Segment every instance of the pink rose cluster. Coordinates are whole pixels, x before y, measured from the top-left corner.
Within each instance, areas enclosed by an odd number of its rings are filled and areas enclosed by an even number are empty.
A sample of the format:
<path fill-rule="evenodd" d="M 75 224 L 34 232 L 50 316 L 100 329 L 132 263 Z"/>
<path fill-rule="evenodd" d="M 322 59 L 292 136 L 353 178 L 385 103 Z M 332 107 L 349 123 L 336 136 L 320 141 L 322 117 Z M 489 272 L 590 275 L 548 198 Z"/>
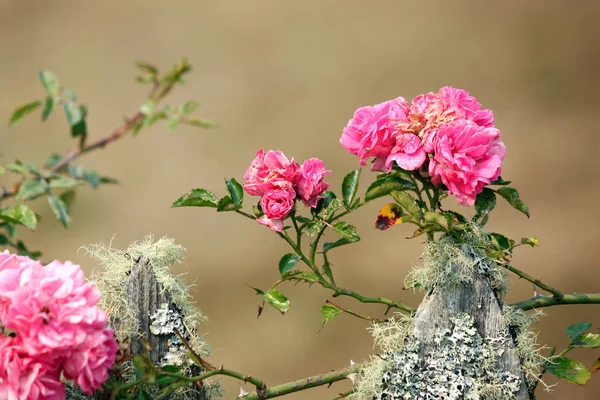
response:
<path fill-rule="evenodd" d="M 323 161 L 316 158 L 307 159 L 302 165 L 298 165 L 293 158 L 289 159 L 280 151 L 271 150 L 265 153 L 264 149 L 260 149 L 244 175 L 245 182 L 243 186 L 248 194 L 261 197 L 260 204 L 264 215 L 257 220 L 260 224 L 268 226 L 272 230 L 280 232 L 283 228 L 283 222 L 294 206 L 296 199 L 300 199 L 307 207 L 315 207 L 322 196 L 320 195 L 330 186 L 322 180 L 330 171 L 325 169 Z"/>
<path fill-rule="evenodd" d="M 368 159 L 374 158 L 372 170 L 390 172 L 394 163 L 409 172 L 421 168 L 427 170 L 433 184 L 445 184 L 450 194 L 456 195 L 459 204 L 470 206 L 474 204 L 476 195 L 482 191 L 483 187 L 499 177 L 501 170 L 500 166 L 505 154 L 505 147 L 500 138 L 500 131 L 494 127 L 494 117 L 491 110 L 483 109 L 478 101 L 465 90 L 443 87 L 436 93 L 432 92 L 415 97 L 410 105 L 402 96 L 379 104 L 359 108 L 344 129 L 340 142 L 347 151 L 360 157 L 360 164 L 365 166 Z"/>
<path fill-rule="evenodd" d="M 107 317 L 104 311 L 97 306 L 101 296 L 94 284 L 85 282 L 84 274 L 80 267 L 69 262 L 63 263 L 54 261 L 44 267 L 40 262 L 4 251 L 0 255 L 0 331 L 0 399 L 15 400 L 31 400 L 35 399 L 56 400 L 65 399 L 65 389 L 60 375 L 75 382 L 89 396 L 104 383 L 115 360 L 118 347 L 112 330 L 106 328 Z"/>

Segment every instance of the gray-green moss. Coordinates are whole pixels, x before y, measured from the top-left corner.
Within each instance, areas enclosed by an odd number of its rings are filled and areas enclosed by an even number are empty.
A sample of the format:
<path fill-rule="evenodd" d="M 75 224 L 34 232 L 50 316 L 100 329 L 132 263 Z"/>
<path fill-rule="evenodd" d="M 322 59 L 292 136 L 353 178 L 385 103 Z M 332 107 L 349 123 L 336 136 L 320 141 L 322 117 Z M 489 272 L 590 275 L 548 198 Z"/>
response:
<path fill-rule="evenodd" d="M 405 280 L 405 286 L 409 288 L 429 290 L 436 285 L 450 288 L 454 285 L 472 282 L 474 275 L 480 275 L 487 279 L 493 287 L 499 298 L 503 298 L 507 291 L 507 283 L 508 279 L 506 270 L 495 260 L 487 256 L 482 246 L 490 244 L 487 232 L 480 226 L 472 224 L 468 233 L 463 234 L 460 242 L 450 235 L 444 235 L 434 241 L 427 242 L 420 261 L 409 273 Z"/>

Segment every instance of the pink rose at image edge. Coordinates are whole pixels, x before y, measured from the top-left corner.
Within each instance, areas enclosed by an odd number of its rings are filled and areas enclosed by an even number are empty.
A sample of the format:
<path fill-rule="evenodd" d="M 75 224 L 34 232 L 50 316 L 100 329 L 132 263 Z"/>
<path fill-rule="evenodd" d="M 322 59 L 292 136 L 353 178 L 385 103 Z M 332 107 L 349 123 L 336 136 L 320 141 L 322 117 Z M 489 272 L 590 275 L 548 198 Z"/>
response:
<path fill-rule="evenodd" d="M 359 156 L 361 165 L 366 165 L 366 161 L 373 156 L 376 160 L 371 170 L 380 170 L 385 167 L 385 162 L 396 144 L 395 136 L 399 133 L 396 125 L 401 121 L 406 120 L 409 109 L 409 104 L 404 98 L 400 97 L 393 100 L 386 101 L 373 106 L 365 106 L 357 109 L 345 128 L 339 141 L 344 148 L 351 153 Z"/>
<path fill-rule="evenodd" d="M 330 170 L 326 170 L 323 161 L 317 158 L 312 158 L 305 161 L 300 168 L 296 185 L 296 191 L 299 197 L 307 207 L 315 207 L 322 196 L 321 195 L 330 185 L 323 181 L 324 177 L 332 171 Z"/>
<path fill-rule="evenodd" d="M 261 198 L 260 203 L 262 210 L 265 215 L 257 220 L 258 223 L 264 225 L 269 226 L 270 229 L 276 231 L 281 231 L 283 228 L 283 221 L 292 209 L 294 205 L 294 200 L 296 196 L 296 192 L 292 188 L 284 189 L 275 188 L 265 193 Z"/>
<path fill-rule="evenodd" d="M 295 183 L 299 168 L 298 164 L 294 162 L 294 159 L 288 159 L 283 152 L 270 150 L 266 154 L 262 148 L 257 151 L 255 159 L 251 162 L 244 175 L 244 182 L 243 187 L 248 194 L 256 196 L 262 196 L 268 191 L 275 188 L 287 188 L 292 187 Z"/>
<path fill-rule="evenodd" d="M 450 194 L 456 195 L 458 203 L 465 206 L 473 206 L 476 196 L 482 191 L 483 187 L 499 177 L 501 170 L 501 164 L 506 152 L 504 144 L 500 139 L 500 133 L 496 128 L 479 126 L 471 120 L 455 120 L 440 127 L 437 133 L 437 140 L 435 144 L 435 155 L 430 159 L 429 172 L 433 184 L 443 183 L 447 187 Z"/>
<path fill-rule="evenodd" d="M 11 254 L 6 250 L 0 254 L 0 320 L 6 327 L 15 331 L 22 351 L 30 355 L 29 360 L 43 359 L 60 366 L 60 362 L 89 342 L 90 338 L 102 332 L 106 339 L 100 347 L 94 349 L 95 358 L 86 355 L 85 359 L 92 363 L 102 358 L 103 362 L 95 366 L 90 365 L 86 368 L 95 368 L 93 376 L 97 377 L 87 387 L 99 388 L 108 376 L 108 370 L 114 362 L 117 351 L 117 343 L 111 330 L 106 328 L 107 316 L 97 305 L 101 295 L 93 283 L 85 282 L 84 274 L 79 266 L 68 262 L 62 263 L 54 261 L 45 267 L 40 263 L 27 257 Z"/>

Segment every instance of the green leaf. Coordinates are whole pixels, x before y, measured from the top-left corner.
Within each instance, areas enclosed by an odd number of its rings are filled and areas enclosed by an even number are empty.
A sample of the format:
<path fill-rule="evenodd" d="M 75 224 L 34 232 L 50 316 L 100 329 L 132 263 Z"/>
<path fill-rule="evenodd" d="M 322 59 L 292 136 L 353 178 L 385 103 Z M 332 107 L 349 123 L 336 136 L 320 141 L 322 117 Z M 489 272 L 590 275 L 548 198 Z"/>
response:
<path fill-rule="evenodd" d="M 149 394 L 144 390 L 139 390 L 137 398 L 137 400 L 151 400 L 151 398 Z"/>
<path fill-rule="evenodd" d="M 447 231 L 449 227 L 448 220 L 442 215 L 436 212 L 433 212 L 429 211 L 424 214 L 424 221 L 427 223 L 432 224 L 445 231 Z"/>
<path fill-rule="evenodd" d="M 391 193 L 391 194 L 395 201 L 410 215 L 414 218 L 417 218 L 420 213 L 420 209 L 413 197 L 406 193 L 399 191 L 395 191 Z"/>
<path fill-rule="evenodd" d="M 266 301 L 283 314 L 284 314 L 288 311 L 290 306 L 290 302 L 279 290 L 275 289 L 271 289 L 265 293 L 263 297 L 265 301 Z"/>
<path fill-rule="evenodd" d="M 600 371 L 600 358 L 598 358 L 594 363 L 592 367 L 592 372 L 596 372 Z"/>
<path fill-rule="evenodd" d="M 240 205 L 236 205 L 233 201 L 230 196 L 225 196 L 218 201 L 217 206 L 217 212 L 225 212 L 238 210 L 242 208 L 242 206 Z"/>
<path fill-rule="evenodd" d="M 312 239 L 313 238 L 317 236 L 320 231 L 324 226 L 324 222 L 316 220 L 318 221 L 313 221 L 306 224 L 305 231 L 308 237 Z"/>
<path fill-rule="evenodd" d="M 47 70 L 43 70 L 39 72 L 39 77 L 42 84 L 48 95 L 54 97 L 58 96 L 60 87 L 59 86 L 59 82 L 57 76 L 53 73 Z"/>
<path fill-rule="evenodd" d="M 333 224 L 333 229 L 347 240 L 350 242 L 356 242 L 360 240 L 360 238 L 356 232 L 356 228 L 352 225 L 347 222 L 343 221 L 338 221 Z"/>
<path fill-rule="evenodd" d="M 255 291 L 257 295 L 263 295 L 266 293 L 260 289 L 249 286 L 249 287 Z"/>
<path fill-rule="evenodd" d="M 422 235 L 432 230 L 433 229 L 431 226 L 428 226 L 424 227 L 420 227 L 414 231 L 412 235 L 410 237 L 406 237 L 406 239 L 412 239 Z"/>
<path fill-rule="evenodd" d="M 514 241 L 501 234 L 497 233 L 490 233 L 490 238 L 494 244 L 495 244 L 497 249 L 502 250 L 512 250 L 512 249 L 514 245 Z"/>
<path fill-rule="evenodd" d="M 325 220 L 329 220 L 333 215 L 336 211 L 343 207 L 342 203 L 339 199 L 335 198 L 334 198 L 325 209 L 323 213 L 323 217 Z"/>
<path fill-rule="evenodd" d="M 600 347 L 600 334 L 589 333 L 585 333 L 578 336 L 572 341 L 571 346 L 574 347 L 578 347 L 595 348 Z"/>
<path fill-rule="evenodd" d="M 87 135 L 87 125 L 84 118 L 78 123 L 76 124 L 71 127 L 71 136 L 74 137 L 83 136 L 84 140 Z"/>
<path fill-rule="evenodd" d="M 497 190 L 498 195 L 499 194 L 508 201 L 511 206 L 517 210 L 523 213 L 529 218 L 530 216 L 529 210 L 526 204 L 521 200 L 518 192 L 516 189 L 508 187 L 503 187 Z"/>
<path fill-rule="evenodd" d="M 583 322 L 581 322 L 570 325 L 566 330 L 566 334 L 570 339 L 574 339 L 579 336 L 588 331 L 591 327 L 592 323 L 587 321 Z"/>
<path fill-rule="evenodd" d="M 345 238 L 340 238 L 340 239 L 334 242 L 327 242 L 323 244 L 323 252 L 325 253 L 337 247 L 338 247 L 352 243 Z"/>
<path fill-rule="evenodd" d="M 281 258 L 279 262 L 279 271 L 281 275 L 283 275 L 294 268 L 300 259 L 300 258 L 297 254 L 289 253 L 288 253 Z"/>
<path fill-rule="evenodd" d="M 195 101 L 188 101 L 181 106 L 181 111 L 185 114 L 189 113 L 195 110 L 199 107 L 199 103 Z"/>
<path fill-rule="evenodd" d="M 230 194 L 233 201 L 236 205 L 241 205 L 243 200 L 244 193 L 242 185 L 239 183 L 233 178 L 226 180 L 226 182 L 227 188 Z"/>
<path fill-rule="evenodd" d="M 328 304 L 321 306 L 321 311 L 323 322 L 322 320 L 322 325 L 321 329 L 323 329 L 325 325 L 334 319 L 342 310 L 339 308 L 335 306 Z"/>
<path fill-rule="evenodd" d="M 458 222 L 458 223 L 463 224 L 469 223 L 468 222 L 468 220 L 461 214 L 457 212 L 449 210 L 447 210 L 446 213 L 448 213 L 454 216 Z"/>
<path fill-rule="evenodd" d="M 539 246 L 540 242 L 538 238 L 534 237 L 530 238 L 522 238 L 521 240 L 521 244 L 526 244 L 532 246 L 530 247 L 534 247 Z"/>
<path fill-rule="evenodd" d="M 562 379 L 568 382 L 583 385 L 590 379 L 590 373 L 583 363 L 559 355 L 559 357 L 553 358 L 544 364 L 544 366 L 549 372 Z"/>
<path fill-rule="evenodd" d="M 63 88 L 65 87 L 61 88 L 61 92 L 65 97 L 71 101 L 76 101 L 76 97 L 73 91 L 67 88 Z"/>
<path fill-rule="evenodd" d="M 158 72 L 158 68 L 152 64 L 147 62 L 139 61 L 137 62 L 136 63 L 136 67 L 152 75 L 156 75 Z"/>
<path fill-rule="evenodd" d="M 100 176 L 99 179 L 99 183 L 102 184 L 117 184 L 120 182 L 115 178 L 114 178 L 106 176 Z"/>
<path fill-rule="evenodd" d="M 488 188 L 484 188 L 482 192 L 477 195 L 475 203 L 476 214 L 473 218 L 474 221 L 485 215 L 489 214 L 496 206 L 496 195 L 494 191 Z"/>
<path fill-rule="evenodd" d="M 365 201 L 370 201 L 374 199 L 388 195 L 395 191 L 400 192 L 407 190 L 412 190 L 416 189 L 415 185 L 409 181 L 400 177 L 395 174 L 380 175 L 380 177 L 369 186 L 365 194 Z"/>
<path fill-rule="evenodd" d="M 34 111 L 42 105 L 42 101 L 36 101 L 24 105 L 16 109 L 13 113 L 10 119 L 9 125 L 12 126 L 16 124 L 23 118 L 27 115 Z"/>
<path fill-rule="evenodd" d="M 207 190 L 203 189 L 193 189 L 175 201 L 172 205 L 172 207 L 212 207 L 216 208 L 219 200 L 213 193 Z"/>
<path fill-rule="evenodd" d="M 80 123 L 83 119 L 83 113 L 81 108 L 72 102 L 66 102 L 62 105 L 68 122 L 72 127 Z"/>
<path fill-rule="evenodd" d="M 46 121 L 55 109 L 55 108 L 58 103 L 58 98 L 50 96 L 48 96 L 45 100 L 42 115 L 42 121 Z"/>
<path fill-rule="evenodd" d="M 56 153 L 51 153 L 47 158 L 44 164 L 45 167 L 47 168 L 51 168 L 55 165 L 63 158 L 60 154 Z"/>
<path fill-rule="evenodd" d="M 46 181 L 40 180 L 29 179 L 25 179 L 21 184 L 15 198 L 20 201 L 32 200 L 48 192 L 48 185 Z"/>
<path fill-rule="evenodd" d="M 314 215 L 318 215 L 323 209 L 327 208 L 336 196 L 332 191 L 325 191 L 322 195 L 323 197 L 319 199 L 319 200 L 316 207 L 311 208 L 311 213 Z"/>
<path fill-rule="evenodd" d="M 67 189 L 80 185 L 81 183 L 80 181 L 64 176 L 59 176 L 59 177 L 50 181 L 50 188 L 57 189 Z"/>
<path fill-rule="evenodd" d="M 69 209 L 67 205 L 64 201 L 57 197 L 50 195 L 48 199 L 49 204 L 56 217 L 61 223 L 65 228 L 68 227 L 71 221 L 71 218 L 69 214 Z"/>
<path fill-rule="evenodd" d="M 18 160 L 13 163 L 6 163 L 5 168 L 11 172 L 20 174 L 22 175 L 26 175 L 30 173 L 31 171 L 28 165 L 19 160 Z"/>
<path fill-rule="evenodd" d="M 17 224 L 22 225 L 32 230 L 34 230 L 37 224 L 37 216 L 29 207 L 19 204 L 14 206 L 0 209 L 0 219 Z"/>
<path fill-rule="evenodd" d="M 346 208 L 351 209 L 353 205 L 356 194 L 358 190 L 361 168 L 353 171 L 346 175 L 343 180 L 342 187 L 343 201 Z"/>
<path fill-rule="evenodd" d="M 498 179 L 495 180 L 490 183 L 490 185 L 502 185 L 500 186 L 508 185 L 512 182 L 510 181 L 504 181 L 499 175 Z"/>
<path fill-rule="evenodd" d="M 189 125 L 195 126 L 203 128 L 210 128 L 215 126 L 214 122 L 198 119 L 185 119 L 183 122 Z"/>
<path fill-rule="evenodd" d="M 74 190 L 67 190 L 60 194 L 59 197 L 68 207 L 71 207 L 75 199 L 76 193 Z"/>
<path fill-rule="evenodd" d="M 176 129 L 180 121 L 179 118 L 169 118 L 167 121 L 167 127 L 171 133 L 172 132 Z"/>

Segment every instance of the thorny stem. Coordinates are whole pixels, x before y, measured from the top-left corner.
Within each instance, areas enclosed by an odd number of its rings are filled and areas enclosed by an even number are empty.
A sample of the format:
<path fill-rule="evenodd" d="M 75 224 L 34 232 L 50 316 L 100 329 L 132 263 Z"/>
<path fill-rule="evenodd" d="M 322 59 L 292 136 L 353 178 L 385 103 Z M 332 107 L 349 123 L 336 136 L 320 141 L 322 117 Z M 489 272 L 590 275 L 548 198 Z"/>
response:
<path fill-rule="evenodd" d="M 262 398 L 258 392 L 251 393 L 240 398 L 247 400 L 255 400 L 268 399 L 285 395 L 319 386 L 326 385 L 348 378 L 349 375 L 356 373 L 363 367 L 358 363 L 346 368 L 315 376 L 267 388 L 265 392 L 266 396 Z"/>
<path fill-rule="evenodd" d="M 351 310 L 333 302 L 327 299 L 328 300 L 325 300 L 326 303 L 334 306 L 344 312 L 354 316 L 363 320 L 367 320 L 368 321 L 381 323 L 387 321 L 368 316 L 364 316 L 352 311 Z"/>
<path fill-rule="evenodd" d="M 340 370 L 336 370 L 323 374 L 271 387 L 268 387 L 263 381 L 248 375 L 244 375 L 238 372 L 222 368 L 208 371 L 193 377 L 189 377 L 175 373 L 170 373 L 165 371 L 161 371 L 161 375 L 172 377 L 177 379 L 181 382 L 200 382 L 210 377 L 217 375 L 225 375 L 237 379 L 241 381 L 250 383 L 256 387 L 256 392 L 239 397 L 248 400 L 260 400 L 273 398 L 319 386 L 330 384 L 345 379 L 350 375 L 358 372 L 363 365 L 355 364 Z M 168 392 L 156 398 L 161 399 L 170 393 Z"/>
<path fill-rule="evenodd" d="M 352 297 L 359 301 L 363 303 L 374 303 L 383 304 L 388 306 L 388 308 L 397 308 L 411 314 L 417 310 L 400 302 L 394 301 L 393 300 L 381 297 L 369 297 L 363 296 L 355 292 L 345 289 L 341 288 L 338 286 L 325 281 L 317 281 L 320 285 L 333 291 L 334 291 L 333 297 L 346 296 Z M 303 279 L 300 277 L 293 277 L 293 279 Z"/>
<path fill-rule="evenodd" d="M 565 294 L 560 297 L 552 296 L 542 296 L 534 297 L 530 299 L 511 304 L 514 307 L 526 311 L 534 309 L 559 305 L 590 304 L 600 304 L 600 293 L 575 293 L 573 294 Z"/>
<path fill-rule="evenodd" d="M 560 291 L 554 288 L 543 283 L 538 279 L 535 278 L 516 268 L 515 268 L 508 264 L 503 266 L 510 271 L 514 273 L 520 277 L 530 282 L 536 286 L 547 292 L 552 293 L 553 297 L 560 299 L 564 295 Z"/>

